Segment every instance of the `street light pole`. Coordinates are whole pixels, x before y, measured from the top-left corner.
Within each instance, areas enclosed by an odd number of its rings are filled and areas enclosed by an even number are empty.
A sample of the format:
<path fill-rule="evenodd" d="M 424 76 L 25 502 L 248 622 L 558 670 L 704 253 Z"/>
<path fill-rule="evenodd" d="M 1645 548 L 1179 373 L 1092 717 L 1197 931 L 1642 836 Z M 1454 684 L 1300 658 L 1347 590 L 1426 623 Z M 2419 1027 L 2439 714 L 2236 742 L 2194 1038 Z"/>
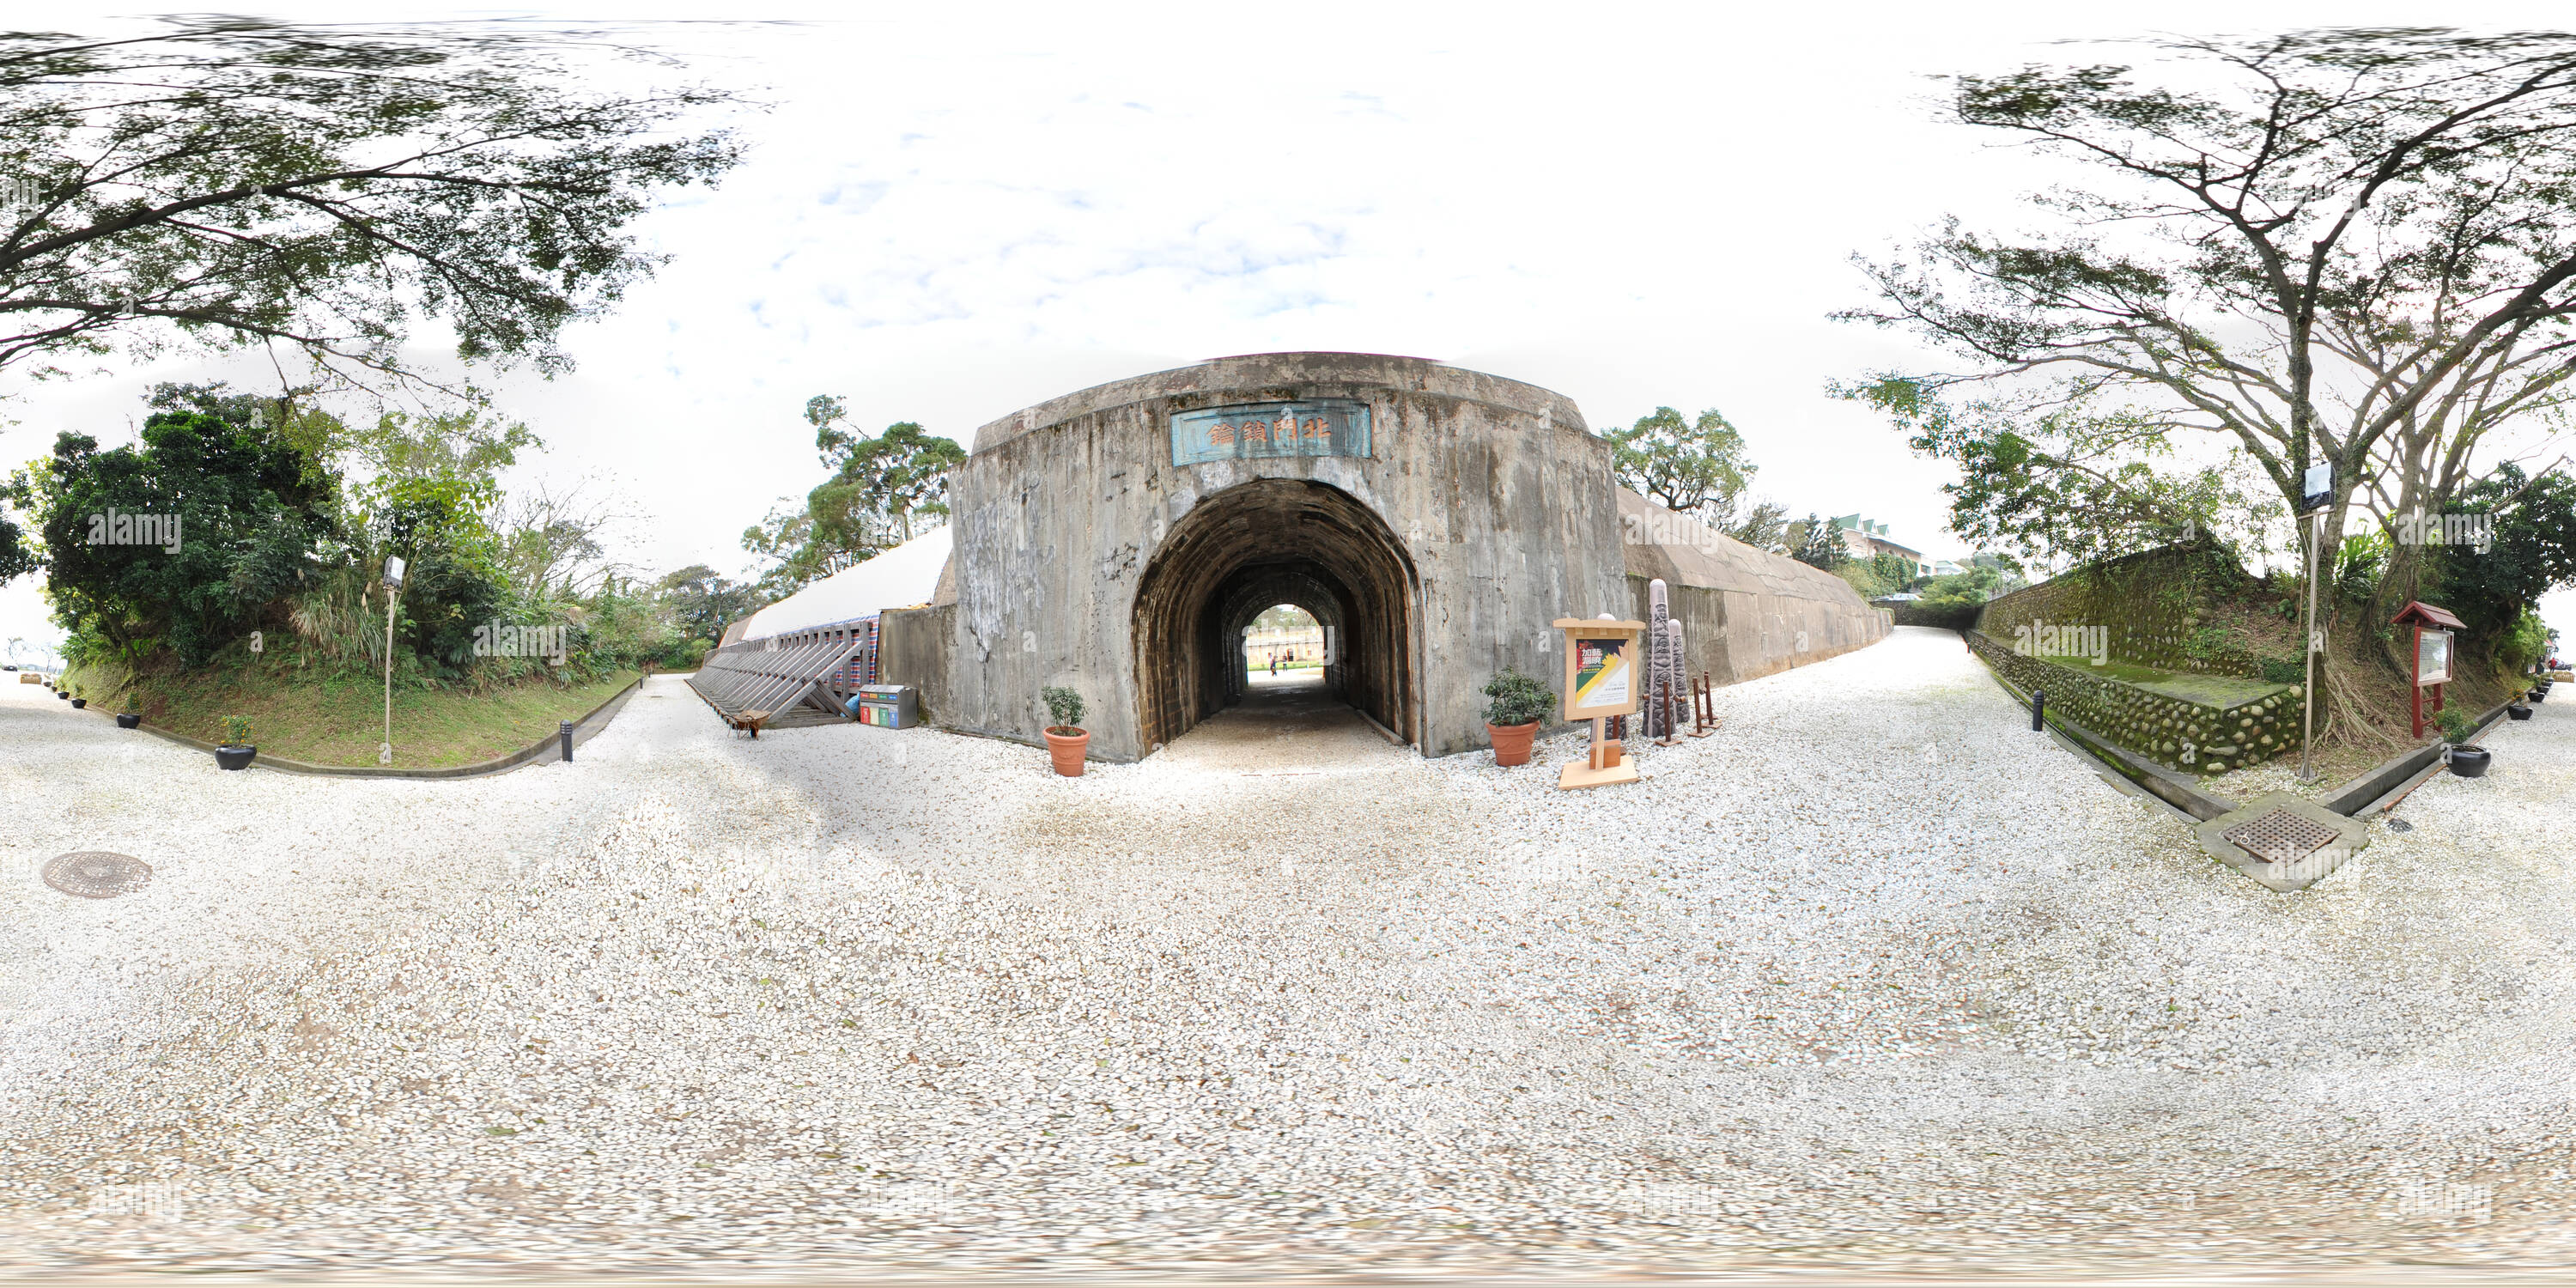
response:
<path fill-rule="evenodd" d="M 395 618 L 399 591 L 403 580 L 404 561 L 397 556 L 388 555 L 384 579 L 388 593 L 388 615 L 384 663 L 384 732 L 379 751 L 379 765 L 390 765 L 392 758 L 390 739 L 390 676 L 393 648 Z"/>

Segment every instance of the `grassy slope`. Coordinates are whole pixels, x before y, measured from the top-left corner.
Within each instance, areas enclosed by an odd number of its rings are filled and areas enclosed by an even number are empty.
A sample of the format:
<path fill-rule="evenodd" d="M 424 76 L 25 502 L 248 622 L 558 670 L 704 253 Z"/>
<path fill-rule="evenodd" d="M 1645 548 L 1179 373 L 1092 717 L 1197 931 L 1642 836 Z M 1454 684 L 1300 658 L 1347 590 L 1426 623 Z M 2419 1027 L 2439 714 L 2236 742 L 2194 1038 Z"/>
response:
<path fill-rule="evenodd" d="M 286 660 L 226 667 L 220 664 L 191 674 L 147 677 L 136 690 L 136 706 L 149 724 L 208 741 L 223 742 L 222 717 L 241 714 L 252 720 L 252 741 L 266 754 L 317 764 L 373 766 L 383 734 L 384 698 L 381 680 L 349 675 L 329 677 L 301 670 Z M 579 718 L 631 683 L 637 673 L 623 672 L 598 682 L 567 687 L 536 680 L 475 695 L 457 690 L 396 687 L 393 694 L 394 765 L 414 767 L 453 767 L 503 757 L 555 733 L 561 720 Z M 112 678 L 75 669 L 64 681 L 82 685 L 96 708 L 115 710 Z"/>
<path fill-rule="evenodd" d="M 2327 639 L 2326 665 L 2339 671 L 2373 709 L 2363 716 L 2381 735 L 2376 738 L 2357 736 L 2320 744 L 2315 751 L 2320 773 L 2325 780 L 2338 783 L 2364 772 L 2407 748 L 2439 740 L 2438 732 L 2430 728 L 2422 741 L 2412 738 L 2408 718 L 2410 692 L 2405 677 L 2386 662 L 2382 645 L 2363 636 L 2356 606 L 2344 604 Z M 2236 645 L 2274 656 L 2299 657 L 2298 623 L 2279 614 L 2277 600 L 2267 600 L 2258 589 L 2243 596 L 2203 602 L 2204 624 L 2226 628 Z M 2469 673 L 2447 687 L 2448 702 L 2455 708 L 2477 714 L 2504 700 L 2511 690 L 2493 678 Z M 2473 672 L 2479 664 L 2463 659 L 2463 672 Z"/>

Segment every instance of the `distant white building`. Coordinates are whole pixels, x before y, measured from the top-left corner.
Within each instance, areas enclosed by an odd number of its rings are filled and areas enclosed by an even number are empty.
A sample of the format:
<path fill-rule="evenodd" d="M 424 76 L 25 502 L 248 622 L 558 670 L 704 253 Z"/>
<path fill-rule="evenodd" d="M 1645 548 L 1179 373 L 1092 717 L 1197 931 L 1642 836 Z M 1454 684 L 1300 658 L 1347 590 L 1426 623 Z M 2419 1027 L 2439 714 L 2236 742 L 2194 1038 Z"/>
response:
<path fill-rule="evenodd" d="M 1914 566 L 1917 575 L 1931 575 L 1933 565 L 1925 561 L 1922 553 L 1888 539 L 1889 527 L 1885 524 L 1872 522 L 1857 514 L 1836 517 L 1829 521 L 1841 534 L 1846 549 L 1856 560 L 1867 561 L 1879 555 L 1892 555 L 1905 560 Z"/>

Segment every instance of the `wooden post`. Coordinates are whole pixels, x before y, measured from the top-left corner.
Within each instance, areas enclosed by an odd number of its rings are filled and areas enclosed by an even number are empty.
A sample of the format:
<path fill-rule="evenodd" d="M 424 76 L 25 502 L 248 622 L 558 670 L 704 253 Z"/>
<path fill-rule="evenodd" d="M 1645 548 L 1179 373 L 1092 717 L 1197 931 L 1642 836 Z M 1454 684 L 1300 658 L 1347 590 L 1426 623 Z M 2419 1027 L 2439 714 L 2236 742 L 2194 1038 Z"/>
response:
<path fill-rule="evenodd" d="M 1717 731 L 1719 724 L 1714 712 L 1713 688 L 1707 673 L 1703 672 L 1693 680 L 1694 727 L 1691 736 L 1697 738 L 1709 736 Z"/>

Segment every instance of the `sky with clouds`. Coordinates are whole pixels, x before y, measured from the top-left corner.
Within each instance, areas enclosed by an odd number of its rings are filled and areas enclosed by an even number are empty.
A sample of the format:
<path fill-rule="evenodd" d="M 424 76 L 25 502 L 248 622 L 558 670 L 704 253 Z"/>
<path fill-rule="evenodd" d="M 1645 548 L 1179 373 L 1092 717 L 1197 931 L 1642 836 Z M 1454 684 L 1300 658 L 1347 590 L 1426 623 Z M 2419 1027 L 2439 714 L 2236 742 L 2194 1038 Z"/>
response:
<path fill-rule="evenodd" d="M 2435 20 L 2510 28 L 2564 21 L 2555 4 L 2180 3 L 2139 8 L 2064 4 L 1612 7 L 1337 5 L 981 8 L 957 18 L 914 6 L 572 6 L 515 11 L 266 5 L 267 16 L 329 20 L 518 16 L 672 21 L 649 38 L 690 58 L 694 76 L 753 89 L 771 108 L 739 119 L 752 159 L 716 190 L 676 192 L 636 230 L 672 261 L 615 311 L 566 335 L 579 369 L 554 380 L 487 380 L 550 444 L 513 482 L 593 480 L 633 512 L 620 549 L 639 568 L 744 567 L 741 529 L 821 479 L 802 405 L 812 394 L 841 394 L 862 427 L 910 419 L 965 442 L 984 421 L 1083 386 L 1232 353 L 1330 348 L 1428 356 L 1565 392 L 1599 429 L 1665 406 L 1721 409 L 1748 437 L 1760 493 L 1802 514 L 1864 512 L 1934 557 L 1966 553 L 1943 528 L 1945 467 L 1913 457 L 1883 421 L 1826 395 L 1827 382 L 1924 361 L 1903 338 L 1827 318 L 1868 298 L 1851 255 L 1882 253 L 1949 214 L 1986 226 L 2030 226 L 2018 195 L 2071 174 L 1932 119 L 1933 75 L 2114 54 L 2056 47 L 2057 40 Z M 152 380 L 220 375 L 266 384 L 265 366 L 174 360 L 40 387 L 0 375 L 0 470 L 42 453 L 62 427 L 125 440 Z M 0 590 L 0 635 L 53 636 L 31 577 Z M 127 9 L 48 5 L 48 26 L 108 30 Z M 2552 621 L 2576 634 L 2576 600 L 2551 601 Z"/>

